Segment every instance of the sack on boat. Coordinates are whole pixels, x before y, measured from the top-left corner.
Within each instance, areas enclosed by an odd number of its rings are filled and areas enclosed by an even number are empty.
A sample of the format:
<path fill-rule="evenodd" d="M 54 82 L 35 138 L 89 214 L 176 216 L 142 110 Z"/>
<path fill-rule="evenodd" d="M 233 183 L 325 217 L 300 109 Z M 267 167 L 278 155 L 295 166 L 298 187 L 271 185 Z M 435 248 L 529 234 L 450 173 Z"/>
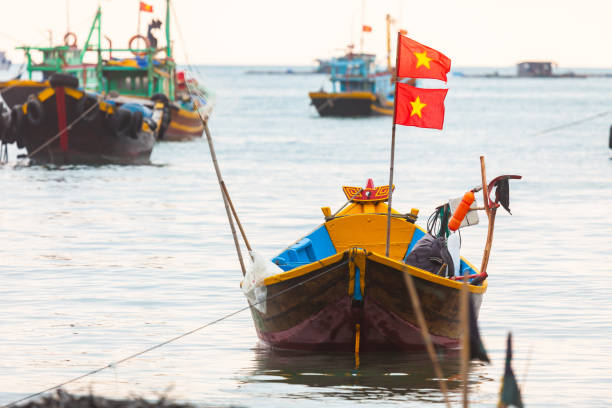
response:
<path fill-rule="evenodd" d="M 265 278 L 285 272 L 275 264 L 270 261 L 265 259 L 258 253 L 254 251 L 251 251 L 251 263 L 247 269 L 245 276 L 242 283 L 242 290 L 249 301 L 250 304 L 262 313 L 266 314 L 266 298 L 267 292 L 266 287 L 263 283 Z"/>
<path fill-rule="evenodd" d="M 454 276 L 454 265 L 452 257 L 449 251 L 444 237 L 435 237 L 429 234 L 427 234 L 418 241 L 412 250 L 405 259 L 406 264 L 449 278 Z"/>

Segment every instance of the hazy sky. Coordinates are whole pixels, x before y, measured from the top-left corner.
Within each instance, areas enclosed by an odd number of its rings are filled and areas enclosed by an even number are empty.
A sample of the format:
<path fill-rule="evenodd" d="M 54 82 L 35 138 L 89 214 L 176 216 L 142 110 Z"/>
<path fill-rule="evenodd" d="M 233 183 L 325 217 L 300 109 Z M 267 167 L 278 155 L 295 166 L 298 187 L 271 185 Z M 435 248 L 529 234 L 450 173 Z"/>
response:
<path fill-rule="evenodd" d="M 550 60 L 558 63 L 560 67 L 612 67 L 612 0 L 438 0 L 365 0 L 364 23 L 373 27 L 373 32 L 365 35 L 365 51 L 377 53 L 382 63 L 386 53 L 385 16 L 388 12 L 400 23 L 395 27 L 406 29 L 411 38 L 437 49 L 451 58 L 454 66 L 511 66 L 522 60 Z M 184 49 L 188 52 L 191 63 L 213 64 L 292 65 L 313 64 L 314 59 L 338 54 L 352 41 L 358 49 L 362 15 L 362 0 L 173 0 L 174 5 L 185 42 L 184 47 L 178 35 L 176 21 L 173 27 L 177 61 L 184 62 Z M 98 4 L 103 6 L 103 32 L 113 40 L 114 47 L 126 47 L 128 39 L 136 32 L 138 0 L 0 0 L 3 19 L 0 28 L 0 50 L 10 51 L 9 56 L 18 63 L 23 56 L 12 49 L 21 44 L 48 45 L 48 30 L 52 31 L 54 42 L 60 42 L 66 30 L 67 8 L 68 3 L 70 28 L 77 34 L 82 44 Z M 155 15 L 164 17 L 165 0 L 148 0 L 155 10 Z M 152 15 L 143 12 L 143 28 Z"/>

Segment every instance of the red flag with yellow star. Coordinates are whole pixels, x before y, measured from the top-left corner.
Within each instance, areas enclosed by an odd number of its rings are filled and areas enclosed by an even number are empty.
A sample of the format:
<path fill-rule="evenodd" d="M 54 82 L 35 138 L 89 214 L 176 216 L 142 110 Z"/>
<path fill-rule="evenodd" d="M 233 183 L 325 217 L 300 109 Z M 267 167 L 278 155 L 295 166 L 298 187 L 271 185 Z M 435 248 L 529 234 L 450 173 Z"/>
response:
<path fill-rule="evenodd" d="M 396 74 L 400 77 L 438 79 L 443 81 L 447 80 L 446 74 L 450 71 L 451 64 L 451 60 L 443 54 L 429 47 L 423 45 L 405 36 L 400 35 L 399 46 L 398 70 Z"/>
<path fill-rule="evenodd" d="M 430 89 L 418 88 L 402 83 L 397 82 L 396 85 L 396 109 L 394 123 L 400 125 L 427 128 L 442 129 L 444 120 L 445 107 L 444 102 L 448 89 Z"/>

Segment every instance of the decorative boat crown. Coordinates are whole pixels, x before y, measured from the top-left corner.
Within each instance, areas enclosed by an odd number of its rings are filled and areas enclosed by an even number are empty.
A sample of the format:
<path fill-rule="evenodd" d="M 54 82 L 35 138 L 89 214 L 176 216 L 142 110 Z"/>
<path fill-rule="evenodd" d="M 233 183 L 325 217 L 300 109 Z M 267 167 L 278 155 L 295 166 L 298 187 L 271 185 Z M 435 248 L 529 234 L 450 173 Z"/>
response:
<path fill-rule="evenodd" d="M 376 202 L 387 201 L 389 197 L 389 186 L 386 185 L 375 187 L 373 180 L 369 177 L 365 188 L 349 186 L 343 186 L 343 190 L 347 198 L 352 202 L 360 203 L 361 202 Z"/>

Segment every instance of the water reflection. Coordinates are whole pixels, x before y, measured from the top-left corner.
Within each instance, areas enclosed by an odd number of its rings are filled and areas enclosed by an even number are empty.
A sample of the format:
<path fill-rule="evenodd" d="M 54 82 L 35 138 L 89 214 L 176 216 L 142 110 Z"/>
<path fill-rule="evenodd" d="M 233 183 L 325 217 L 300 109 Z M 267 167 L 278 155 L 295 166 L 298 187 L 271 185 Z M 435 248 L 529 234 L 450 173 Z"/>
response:
<path fill-rule="evenodd" d="M 282 384 L 306 386 L 301 392 L 296 387 L 284 398 L 304 398 L 315 399 L 331 397 L 350 400 L 379 399 L 415 400 L 433 402 L 443 401 L 434 370 L 426 352 L 409 353 L 401 352 L 385 352 L 360 354 L 359 369 L 355 365 L 355 356 L 350 353 L 319 353 L 283 350 L 273 350 L 261 347 L 254 350 L 254 370 L 246 376 L 243 383 L 258 384 Z M 439 356 L 443 373 L 452 398 L 460 396 L 461 390 L 459 353 L 455 351 L 443 351 Z M 480 364 L 473 364 L 470 376 L 470 389 L 477 388 L 482 382 L 492 381 L 479 373 Z"/>

